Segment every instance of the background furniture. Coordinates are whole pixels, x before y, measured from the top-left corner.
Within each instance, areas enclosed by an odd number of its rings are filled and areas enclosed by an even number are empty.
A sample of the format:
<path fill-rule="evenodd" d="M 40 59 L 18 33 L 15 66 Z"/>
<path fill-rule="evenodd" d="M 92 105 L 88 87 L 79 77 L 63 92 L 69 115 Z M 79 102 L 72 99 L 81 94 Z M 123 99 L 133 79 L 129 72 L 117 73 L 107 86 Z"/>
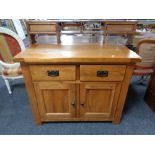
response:
<path fill-rule="evenodd" d="M 108 38 L 112 35 L 113 36 L 119 36 L 123 37 L 121 36 L 126 36 L 127 40 L 128 41 L 124 44 L 128 45 L 132 45 L 133 40 L 136 30 L 136 28 L 137 22 L 131 21 L 104 21 L 104 38 L 103 42 L 106 43 L 108 42 Z M 115 41 L 118 40 L 118 37 L 116 40 L 116 37 L 114 39 Z"/>
<path fill-rule="evenodd" d="M 17 33 L 16 29 L 12 20 L 10 19 L 0 19 L 0 27 L 4 27 L 9 29 L 16 33 Z"/>
<path fill-rule="evenodd" d="M 155 113 L 155 71 L 152 76 L 151 75 L 151 79 L 148 86 L 147 90 L 145 94 L 145 97 L 144 98 L 146 102 L 151 108 Z M 153 69 L 155 70 L 155 68 Z"/>
<path fill-rule="evenodd" d="M 31 43 L 35 43 L 35 36 L 41 34 L 52 35 L 56 35 L 57 37 L 57 43 L 61 43 L 60 35 L 65 35 L 95 35 L 95 34 L 103 36 L 104 38 L 104 43 L 107 42 L 109 37 L 111 37 L 111 35 L 115 36 L 115 39 L 114 37 L 113 42 L 121 42 L 117 40 L 119 40 L 123 41 L 125 45 L 132 45 L 133 38 L 135 34 L 137 22 L 131 21 L 114 21 L 94 20 L 72 20 L 68 21 L 58 20 L 41 20 L 43 21 L 37 20 L 29 20 L 31 21 L 26 21 L 31 42 Z M 117 39 L 116 37 L 117 35 Z"/>
<path fill-rule="evenodd" d="M 137 30 L 133 40 L 133 46 L 136 47 L 138 46 L 138 44 L 141 40 L 148 39 L 154 39 L 155 37 L 155 33 L 151 30 L 153 29 L 150 29 L 146 30 Z"/>
<path fill-rule="evenodd" d="M 81 34 L 83 30 L 83 23 L 81 22 L 62 22 L 61 24 L 60 22 L 61 31 L 63 31 L 63 34 Z"/>
<path fill-rule="evenodd" d="M 33 43 L 37 43 L 35 38 L 38 34 L 40 36 L 41 34 L 45 35 L 55 35 L 57 36 L 57 43 L 61 43 L 61 35 L 81 35 L 94 35 L 96 34 L 103 35 L 103 33 L 102 29 L 100 26 L 101 22 L 100 22 L 97 20 L 90 21 L 88 20 L 27 20 L 26 22 L 27 24 L 28 32 L 31 44 Z M 47 37 L 43 39 L 48 41 L 45 42 L 52 43 L 53 41 L 53 39 L 51 40 L 46 36 Z M 100 32 L 101 30 L 102 32 Z"/>
<path fill-rule="evenodd" d="M 22 41 L 17 34 L 10 30 L 6 28 L 0 27 L 0 67 L 1 75 L 4 80 L 8 90 L 9 94 L 13 93 L 11 91 L 11 90 L 9 82 L 11 80 L 20 79 L 18 78 L 23 78 L 21 68 L 19 63 L 13 63 L 13 56 L 14 56 L 22 50 L 26 49 Z"/>
<path fill-rule="evenodd" d="M 26 21 L 28 31 L 29 39 L 30 37 L 30 42 L 31 44 L 36 43 L 36 41 L 35 36 L 38 35 L 56 35 L 57 39 L 57 43 L 58 45 L 61 41 L 60 40 L 60 31 L 58 23 L 49 21 Z"/>
<path fill-rule="evenodd" d="M 49 20 L 27 20 L 27 22 L 39 23 L 40 22 L 44 23 L 49 22 L 57 23 L 59 28 L 60 35 L 86 35 L 90 36 L 90 34 L 94 36 L 95 35 L 103 36 L 103 37 L 107 38 L 107 42 L 110 43 L 128 45 L 129 48 L 134 49 L 137 45 L 138 42 L 143 39 L 151 38 L 155 38 L 154 28 L 155 22 L 155 20 L 112 20 L 108 21 L 103 19 L 62 19 Z M 113 29 L 113 34 L 106 36 L 106 30 L 108 33 L 106 26 L 110 27 L 110 29 Z M 135 31 L 135 26 L 137 29 L 136 34 Z M 106 39 L 103 39 L 104 42 L 106 42 Z M 63 28 L 65 28 L 65 31 L 63 31 Z M 105 33 L 103 31 L 104 29 Z M 103 40 L 101 39 L 100 39 L 98 40 Z"/>
<path fill-rule="evenodd" d="M 138 44 L 137 49 L 137 54 L 138 54 L 142 57 L 142 61 L 136 64 L 135 69 L 133 74 L 136 75 L 141 76 L 143 79 L 143 76 L 149 76 L 154 72 L 155 62 L 155 40 L 153 39 L 143 39 L 145 40 L 141 40 Z"/>
<path fill-rule="evenodd" d="M 92 45 L 94 44 L 86 45 L 43 45 L 35 44 L 23 52 L 18 54 L 14 59 L 17 62 L 21 62 L 21 65 L 28 92 L 36 122 L 38 125 L 42 122 L 55 121 L 111 121 L 114 123 L 119 123 L 120 121 L 130 81 L 135 63 L 141 60 L 139 56 L 124 46 L 108 45 Z"/>
<path fill-rule="evenodd" d="M 18 19 L 0 19 L 0 27 L 8 28 L 9 29 L 18 34 L 18 35 L 22 40 L 25 39 L 25 38 L 27 34 L 27 33 L 24 20 Z"/>

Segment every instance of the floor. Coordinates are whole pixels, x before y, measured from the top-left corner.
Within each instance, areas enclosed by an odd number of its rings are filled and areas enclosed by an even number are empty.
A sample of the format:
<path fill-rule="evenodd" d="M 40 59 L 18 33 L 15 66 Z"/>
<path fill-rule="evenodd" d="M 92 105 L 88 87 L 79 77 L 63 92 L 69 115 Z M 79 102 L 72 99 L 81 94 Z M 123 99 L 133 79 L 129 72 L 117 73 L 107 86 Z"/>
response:
<path fill-rule="evenodd" d="M 83 123 L 83 122 L 55 123 L 45 123 L 40 126 L 36 126 L 34 122 L 33 116 L 31 111 L 31 107 L 28 98 L 24 83 L 24 81 L 22 80 L 13 81 L 12 86 L 13 93 L 10 96 L 8 93 L 6 87 L 2 78 L 0 76 L 0 134 L 3 135 L 44 135 L 120 135 L 124 134 L 131 135 L 129 134 L 137 135 L 146 134 L 150 135 L 151 134 L 155 134 L 155 115 L 152 111 L 144 101 L 143 98 L 145 93 L 147 82 L 142 85 L 137 84 L 137 77 L 133 77 L 130 85 L 128 94 L 121 123 L 118 125 L 114 125 L 110 122 L 89 122 Z"/>

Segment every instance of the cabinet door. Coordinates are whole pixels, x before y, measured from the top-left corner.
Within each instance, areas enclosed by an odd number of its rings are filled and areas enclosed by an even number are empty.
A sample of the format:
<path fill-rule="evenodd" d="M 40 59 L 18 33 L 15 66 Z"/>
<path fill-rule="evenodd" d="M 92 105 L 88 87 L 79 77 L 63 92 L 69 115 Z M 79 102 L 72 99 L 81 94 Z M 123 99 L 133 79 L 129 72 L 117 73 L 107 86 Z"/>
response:
<path fill-rule="evenodd" d="M 38 103 L 38 107 L 43 121 L 58 120 L 63 120 L 71 118 L 75 116 L 75 84 L 71 83 L 64 82 L 35 82 L 34 84 Z"/>
<path fill-rule="evenodd" d="M 121 86 L 120 82 L 113 82 L 115 83 L 109 82 L 111 83 L 105 82 L 85 82 L 80 84 L 80 113 L 81 117 L 88 119 L 90 118 L 91 119 L 96 120 L 94 119 L 103 120 L 109 120 L 109 121 L 113 119 L 114 112 L 116 108 L 117 102 L 119 95 Z"/>

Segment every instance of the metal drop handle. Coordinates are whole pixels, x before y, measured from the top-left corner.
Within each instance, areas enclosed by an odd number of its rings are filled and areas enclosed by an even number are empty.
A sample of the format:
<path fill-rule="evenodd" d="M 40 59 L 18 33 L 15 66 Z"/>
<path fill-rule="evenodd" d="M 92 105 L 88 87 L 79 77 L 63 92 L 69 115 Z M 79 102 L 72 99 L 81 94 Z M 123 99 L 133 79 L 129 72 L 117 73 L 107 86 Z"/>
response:
<path fill-rule="evenodd" d="M 104 70 L 100 70 L 96 72 L 97 77 L 108 77 L 108 71 Z"/>
<path fill-rule="evenodd" d="M 59 70 L 51 70 L 47 71 L 48 76 L 53 77 L 59 76 Z"/>

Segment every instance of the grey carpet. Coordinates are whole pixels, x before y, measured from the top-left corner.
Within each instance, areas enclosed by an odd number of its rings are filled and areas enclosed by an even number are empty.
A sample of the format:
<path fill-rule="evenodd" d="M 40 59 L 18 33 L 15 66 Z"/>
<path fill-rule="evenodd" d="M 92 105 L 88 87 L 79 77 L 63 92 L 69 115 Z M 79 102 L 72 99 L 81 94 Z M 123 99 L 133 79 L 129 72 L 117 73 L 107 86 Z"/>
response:
<path fill-rule="evenodd" d="M 29 103 L 27 94 L 25 89 L 24 82 L 21 80 L 14 81 L 12 86 L 13 90 L 12 95 L 9 95 L 1 77 L 0 80 L 0 135 L 15 135 L 13 134 L 22 135 L 44 135 L 50 135 L 48 134 L 57 135 L 106 135 L 110 135 L 133 134 L 135 135 L 140 134 L 155 134 L 155 115 L 152 111 L 143 100 L 146 88 L 146 85 L 138 85 L 136 82 L 137 78 L 133 78 L 130 86 L 125 106 L 122 120 L 119 125 L 114 125 L 109 122 L 88 122 L 84 123 L 82 122 L 58 123 L 45 123 L 39 127 L 35 125 L 31 110 L 31 107 Z"/>

